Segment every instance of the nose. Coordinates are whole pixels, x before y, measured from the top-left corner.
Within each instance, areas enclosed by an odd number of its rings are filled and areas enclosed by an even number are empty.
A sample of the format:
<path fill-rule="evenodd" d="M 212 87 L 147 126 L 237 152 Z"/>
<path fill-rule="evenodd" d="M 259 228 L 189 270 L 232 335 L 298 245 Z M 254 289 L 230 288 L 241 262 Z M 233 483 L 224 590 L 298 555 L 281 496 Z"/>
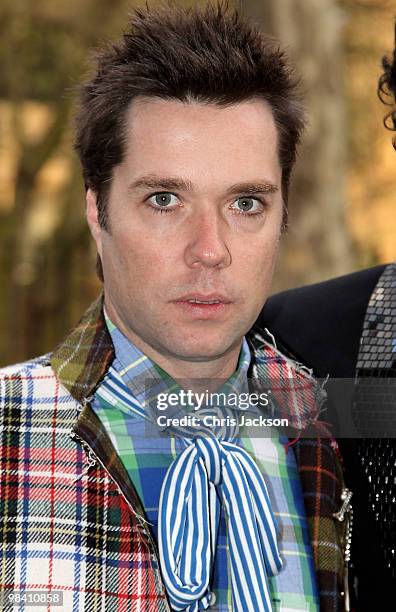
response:
<path fill-rule="evenodd" d="M 185 261 L 188 266 L 194 268 L 206 267 L 207 268 L 224 268 L 230 265 L 232 260 L 230 251 L 226 242 L 226 228 L 224 222 L 215 212 L 200 212 L 195 218 L 189 220 L 188 235 L 188 243 L 185 252 Z"/>

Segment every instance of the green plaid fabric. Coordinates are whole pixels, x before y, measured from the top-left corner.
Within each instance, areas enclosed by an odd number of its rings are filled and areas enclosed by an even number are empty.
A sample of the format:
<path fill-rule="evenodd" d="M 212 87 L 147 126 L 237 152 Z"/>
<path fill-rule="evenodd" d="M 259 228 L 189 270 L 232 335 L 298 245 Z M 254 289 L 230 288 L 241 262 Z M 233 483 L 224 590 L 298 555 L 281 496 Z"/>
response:
<path fill-rule="evenodd" d="M 136 519 L 145 515 L 138 494 L 103 425 L 93 411 L 89 403 L 114 359 L 114 347 L 103 316 L 102 305 L 102 295 L 87 311 L 78 325 L 54 352 L 51 358 L 52 367 L 61 386 L 83 407 L 74 427 L 74 432 L 83 442 L 85 447 L 93 450 L 100 463 L 105 466 Z M 337 445 L 332 439 L 320 439 L 313 430 L 311 439 L 298 439 L 294 446 L 312 545 L 320 599 L 321 612 L 341 612 L 344 608 L 343 590 L 345 573 L 342 553 L 344 546 L 344 527 L 333 518 L 333 513 L 340 509 L 343 480 Z M 270 337 L 266 337 L 263 330 L 253 328 L 247 336 L 255 358 L 254 374 L 258 379 L 271 378 L 302 387 L 307 399 L 303 405 L 297 401 L 290 406 L 290 417 L 297 420 L 302 428 L 310 421 L 303 406 L 316 401 L 317 383 L 288 356 L 275 348 Z M 147 535 L 152 558 L 156 557 L 156 547 L 147 529 Z M 310 387 L 314 391 L 313 395 L 308 393 Z"/>
<path fill-rule="evenodd" d="M 238 443 L 253 457 L 268 481 L 272 504 L 282 535 L 279 549 L 286 565 L 279 576 L 270 578 L 270 582 L 273 610 L 317 611 L 319 607 L 312 553 L 305 513 L 299 476 L 293 451 L 286 453 L 285 448 L 275 431 L 272 438 L 252 437 L 248 428 L 241 428 Z M 107 402 L 105 393 L 101 394 L 99 386 L 92 403 L 93 409 L 104 425 L 142 501 L 148 519 L 152 525 L 153 537 L 157 538 L 158 504 L 160 490 L 166 471 L 181 450 L 180 440 L 170 433 L 168 437 L 160 437 L 155 427 L 148 428 L 146 421 L 134 413 L 114 395 Z M 157 388 L 168 393 L 181 390 L 176 382 L 132 344 L 106 317 L 106 322 L 114 344 L 116 356 L 111 369 L 116 371 L 134 395 L 143 405 L 147 404 L 148 380 L 158 380 Z M 214 571 L 214 577 L 211 589 L 216 594 L 216 603 L 213 609 L 219 612 L 232 612 L 232 602 L 228 542 L 224 515 L 222 515 Z M 236 373 L 217 391 L 228 393 L 244 393 L 248 389 L 247 374 L 251 359 L 249 348 L 246 339 L 243 344 Z M 253 416 L 247 411 L 247 416 Z"/>

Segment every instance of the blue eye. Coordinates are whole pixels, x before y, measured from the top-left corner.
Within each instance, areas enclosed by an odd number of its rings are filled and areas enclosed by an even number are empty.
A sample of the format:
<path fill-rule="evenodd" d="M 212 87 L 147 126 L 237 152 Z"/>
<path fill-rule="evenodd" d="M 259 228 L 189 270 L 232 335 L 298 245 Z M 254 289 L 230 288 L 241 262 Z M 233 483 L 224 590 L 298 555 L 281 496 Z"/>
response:
<path fill-rule="evenodd" d="M 168 192 L 162 192 L 151 195 L 148 199 L 149 204 L 153 211 L 161 213 L 173 212 L 177 207 L 179 202 L 176 195 Z"/>
<path fill-rule="evenodd" d="M 158 206 L 165 208 L 170 206 L 171 204 L 175 204 L 177 203 L 177 199 L 175 195 L 167 192 L 162 192 L 164 193 L 159 193 L 154 195 L 150 197 L 150 200 Z"/>
<path fill-rule="evenodd" d="M 165 194 L 158 194 L 154 196 L 155 202 L 157 205 L 166 207 L 167 206 L 172 202 L 172 195 L 168 193 L 163 193 Z"/>
<path fill-rule="evenodd" d="M 238 198 L 234 203 L 236 210 L 241 213 L 246 212 L 246 213 L 255 214 L 259 213 L 263 211 L 263 205 L 261 201 L 254 197 L 250 197 L 246 196 Z"/>

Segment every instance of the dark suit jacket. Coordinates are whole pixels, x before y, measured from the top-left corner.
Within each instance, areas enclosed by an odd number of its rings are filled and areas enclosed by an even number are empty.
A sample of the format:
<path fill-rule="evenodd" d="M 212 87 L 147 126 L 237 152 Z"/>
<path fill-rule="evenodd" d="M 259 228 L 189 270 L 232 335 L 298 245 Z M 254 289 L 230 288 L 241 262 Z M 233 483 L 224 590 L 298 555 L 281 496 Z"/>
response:
<path fill-rule="evenodd" d="M 354 377 L 361 333 L 367 305 L 372 292 L 385 266 L 381 265 L 376 267 L 305 287 L 285 291 L 269 298 L 257 321 L 260 326 L 268 327 L 275 337 L 280 339 L 283 345 L 298 358 L 313 369 L 318 378 L 328 374 L 335 378 Z"/>
<path fill-rule="evenodd" d="M 354 378 L 361 334 L 367 306 L 372 292 L 385 266 L 372 268 L 313 285 L 285 291 L 269 298 L 257 321 L 259 327 L 267 327 L 278 341 L 299 360 L 310 367 L 318 377 Z M 358 586 L 357 590 L 358 596 L 353 608 L 359 612 L 393 609 L 394 586 L 384 572 L 381 554 L 375 535 L 375 518 L 368 508 L 367 495 L 367 485 L 364 474 L 358 459 L 356 440 L 344 439 L 339 442 L 345 465 L 345 481 L 353 492 L 354 524 L 352 547 L 352 558 Z"/>

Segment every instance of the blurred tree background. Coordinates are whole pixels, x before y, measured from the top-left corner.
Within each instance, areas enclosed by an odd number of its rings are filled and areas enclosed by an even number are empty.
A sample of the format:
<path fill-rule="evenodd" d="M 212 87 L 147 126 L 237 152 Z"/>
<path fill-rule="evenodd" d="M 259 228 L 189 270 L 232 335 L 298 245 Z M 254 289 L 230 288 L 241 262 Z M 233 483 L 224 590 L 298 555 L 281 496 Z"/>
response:
<path fill-rule="evenodd" d="M 95 273 L 95 253 L 84 219 L 84 196 L 78 162 L 72 148 L 73 137 L 72 124 L 73 104 L 78 84 L 89 70 L 92 53 L 101 43 L 118 37 L 126 26 L 128 13 L 133 5 L 129 0 L 2 0 L 0 7 L 0 172 L 2 188 L 0 192 L 0 365 L 25 359 L 52 349 L 76 321 L 100 288 Z M 393 48 L 394 3 L 386 0 L 239 0 L 240 9 L 260 23 L 263 30 L 277 36 L 288 49 L 303 79 L 303 88 L 309 116 L 309 125 L 297 166 L 290 201 L 290 230 L 285 238 L 273 290 L 320 280 L 396 258 L 396 222 L 393 198 L 395 153 L 391 145 L 391 135 L 381 127 L 386 108 L 377 100 L 376 91 L 381 56 Z"/>

